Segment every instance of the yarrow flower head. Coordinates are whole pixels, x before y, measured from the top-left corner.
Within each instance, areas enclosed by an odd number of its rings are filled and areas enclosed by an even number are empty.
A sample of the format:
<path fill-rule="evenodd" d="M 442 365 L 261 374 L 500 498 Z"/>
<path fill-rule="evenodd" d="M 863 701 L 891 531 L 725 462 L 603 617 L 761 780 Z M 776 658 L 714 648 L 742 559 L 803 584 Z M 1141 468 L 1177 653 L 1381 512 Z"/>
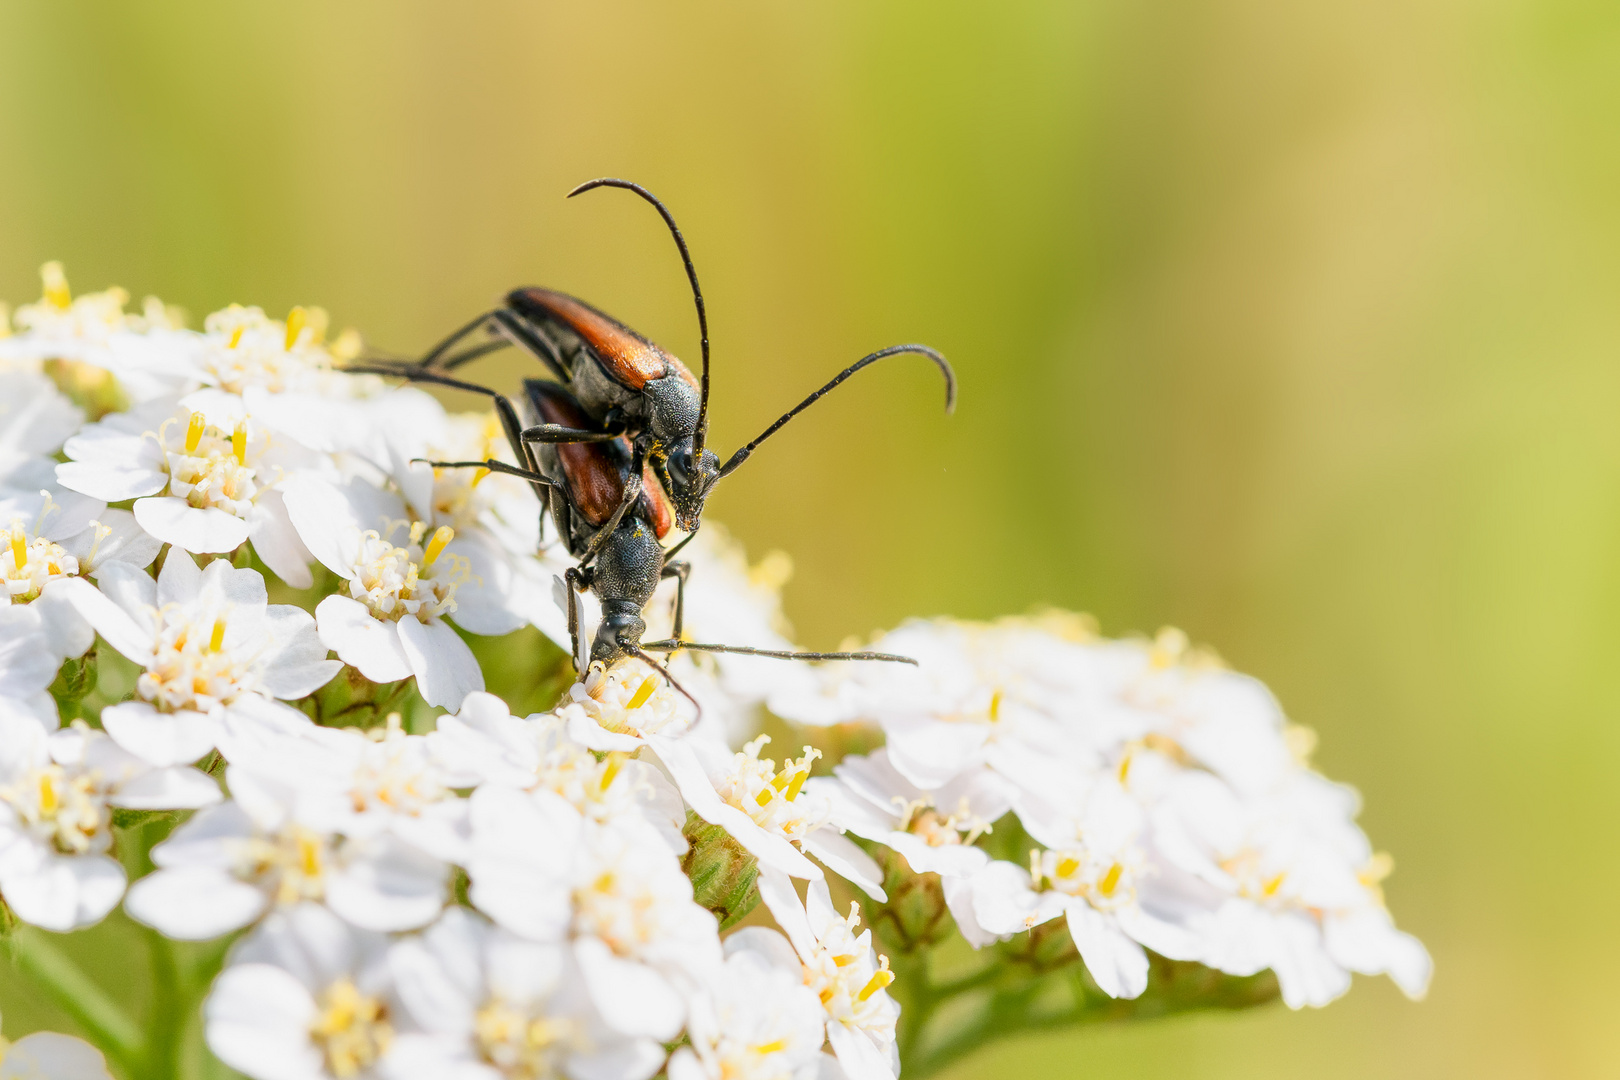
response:
<path fill-rule="evenodd" d="M 344 582 L 343 592 L 326 597 L 315 610 L 322 641 L 374 683 L 389 683 L 415 676 L 419 692 L 430 704 L 457 709 L 469 691 L 483 690 L 482 674 L 469 648 L 443 620 L 501 602 L 446 525 L 428 532 L 426 523 L 409 519 L 399 497 L 356 480 L 340 486 L 306 475 L 291 483 L 286 497 L 295 527 L 316 558 Z"/>
<path fill-rule="evenodd" d="M 894 1034 L 900 1008 L 887 991 L 895 977 L 886 958 L 873 949 L 870 929 L 860 929 L 859 906 L 853 904 L 847 916 L 840 916 L 833 907 L 825 882 L 812 882 L 802 905 L 788 878 L 768 872 L 762 878 L 760 894 L 796 951 L 804 983 L 821 1003 L 826 1036 L 846 1076 L 854 1080 L 893 1080 L 901 1068 Z M 738 949 L 751 949 L 782 963 L 778 936 L 740 931 Z"/>
<path fill-rule="evenodd" d="M 103 727 L 126 749 L 160 766 L 195 761 L 217 744 L 227 717 L 279 726 L 308 724 L 302 714 L 274 703 L 275 698 L 293 699 L 307 695 L 330 680 L 341 666 L 326 659 L 310 615 L 290 605 L 269 605 L 262 576 L 217 560 L 201 570 L 189 555 L 171 548 L 157 581 L 127 564 L 111 564 L 101 573 L 100 590 L 82 589 L 71 594 L 76 608 L 112 647 L 144 669 L 136 682 L 134 699 L 103 710 Z"/>
<path fill-rule="evenodd" d="M 117 903 L 125 886 L 125 870 L 109 853 L 113 845 L 112 809 L 177 809 L 203 807 L 220 800 L 218 785 L 198 770 L 181 767 L 155 767 L 121 749 L 103 734 L 80 724 L 52 733 L 31 717 L 0 716 L 0 896 L 20 919 L 60 933 L 99 922 Z"/>

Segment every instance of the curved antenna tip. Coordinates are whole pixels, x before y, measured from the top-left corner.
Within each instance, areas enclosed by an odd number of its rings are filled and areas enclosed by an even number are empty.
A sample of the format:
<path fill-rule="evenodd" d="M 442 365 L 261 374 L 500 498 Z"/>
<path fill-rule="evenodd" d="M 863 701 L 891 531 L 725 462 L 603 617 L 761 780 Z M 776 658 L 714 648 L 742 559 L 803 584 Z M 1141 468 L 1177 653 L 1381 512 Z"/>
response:
<path fill-rule="evenodd" d="M 627 181 L 613 177 L 600 177 L 580 184 L 568 192 L 565 198 L 571 198 L 581 193 L 603 186 L 633 186 Z"/>

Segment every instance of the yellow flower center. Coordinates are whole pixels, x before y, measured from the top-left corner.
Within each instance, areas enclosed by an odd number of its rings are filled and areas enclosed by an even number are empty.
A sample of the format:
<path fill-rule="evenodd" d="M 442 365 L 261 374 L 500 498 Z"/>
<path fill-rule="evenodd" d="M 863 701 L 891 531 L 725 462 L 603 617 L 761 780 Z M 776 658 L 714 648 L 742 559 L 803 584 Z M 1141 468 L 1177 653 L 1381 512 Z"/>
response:
<path fill-rule="evenodd" d="M 79 561 L 57 544 L 38 535 L 30 537 L 29 531 L 20 520 L 13 520 L 9 530 L 0 530 L 0 578 L 10 603 L 25 603 L 37 598 L 45 585 L 52 579 L 79 575 L 80 571 Z M 46 510 L 39 517 L 40 522 L 53 507 L 47 496 Z"/>
<path fill-rule="evenodd" d="M 186 709 L 207 712 L 221 704 L 228 704 L 259 685 L 256 659 L 239 647 L 225 649 L 227 621 L 224 615 L 192 621 L 173 605 L 154 614 L 158 626 L 153 660 L 136 681 L 137 695 L 165 712 Z"/>
<path fill-rule="evenodd" d="M 385 1004 L 379 999 L 362 993 L 350 978 L 344 977 L 329 985 L 319 998 L 320 1012 L 310 1027 L 310 1037 L 322 1053 L 327 1068 L 333 1076 L 344 1080 L 358 1075 L 377 1063 L 392 1043 L 393 1033 Z"/>
<path fill-rule="evenodd" d="M 572 1032 L 572 1025 L 567 1019 L 532 1015 L 497 998 L 489 1002 L 475 1014 L 474 1035 L 480 1056 L 509 1080 L 542 1080 L 559 1074 L 560 1057 Z"/>
<path fill-rule="evenodd" d="M 0 800 L 9 805 L 28 831 L 39 840 L 50 843 L 62 854 L 76 855 L 107 850 L 111 842 L 111 818 L 98 772 L 71 772 L 59 765 L 52 764 L 29 772 L 15 784 L 0 787 Z"/>
<path fill-rule="evenodd" d="M 455 591 L 471 577 L 468 562 L 459 556 L 449 557 L 450 569 L 442 574 L 424 576 L 438 560 L 455 533 L 446 526 L 436 530 L 425 551 L 418 555 L 417 544 L 425 527 L 419 521 L 409 528 L 409 547 L 396 546 L 373 529 L 362 534 L 360 549 L 349 584 L 350 596 L 365 604 L 375 618 L 394 622 L 409 614 L 425 622 L 456 611 Z"/>
<path fill-rule="evenodd" d="M 239 878 L 269 886 L 275 903 L 284 905 L 305 901 L 321 901 L 324 897 L 324 872 L 334 856 L 324 836 L 299 826 L 291 826 L 274 835 L 241 841 L 236 849 L 234 871 Z"/>

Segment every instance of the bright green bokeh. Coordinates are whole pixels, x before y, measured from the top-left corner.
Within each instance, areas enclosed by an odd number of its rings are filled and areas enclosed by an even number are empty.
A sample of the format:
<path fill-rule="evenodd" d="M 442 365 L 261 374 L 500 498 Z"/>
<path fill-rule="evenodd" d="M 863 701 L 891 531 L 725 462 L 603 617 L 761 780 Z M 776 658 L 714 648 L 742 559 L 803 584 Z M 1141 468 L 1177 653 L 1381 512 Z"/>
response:
<path fill-rule="evenodd" d="M 754 551 L 786 548 L 799 567 L 787 601 L 807 644 L 825 646 L 915 614 L 991 615 L 1048 603 L 1094 611 L 1110 633 L 1175 623 L 1272 685 L 1294 718 L 1320 730 L 1319 765 L 1364 791 L 1368 832 L 1398 859 L 1389 902 L 1439 963 L 1431 1000 L 1414 1006 L 1376 979 L 1322 1013 L 1263 1012 L 1009 1043 L 961 1064 L 956 1077 L 1547 1077 L 1620 1075 L 1617 888 L 1620 506 L 1620 8 L 1587 0 L 1461 4 L 1437 0 L 968 3 L 786 2 L 54 4 L 0 0 L 0 298 L 33 300 L 38 263 L 59 257 L 80 291 L 116 282 L 204 313 L 226 303 L 321 304 L 383 348 L 418 350 L 517 283 L 545 283 L 585 295 L 694 361 L 697 339 L 674 249 L 649 209 L 616 192 L 563 202 L 572 184 L 605 173 L 641 179 L 669 200 L 692 241 L 713 314 L 716 443 L 740 443 L 828 373 L 880 344 L 921 339 L 946 350 L 962 374 L 962 405 L 949 420 L 922 362 L 894 361 L 806 417 L 725 486 L 711 507 Z M 8 975 L 6 1034 L 43 1021 Z"/>

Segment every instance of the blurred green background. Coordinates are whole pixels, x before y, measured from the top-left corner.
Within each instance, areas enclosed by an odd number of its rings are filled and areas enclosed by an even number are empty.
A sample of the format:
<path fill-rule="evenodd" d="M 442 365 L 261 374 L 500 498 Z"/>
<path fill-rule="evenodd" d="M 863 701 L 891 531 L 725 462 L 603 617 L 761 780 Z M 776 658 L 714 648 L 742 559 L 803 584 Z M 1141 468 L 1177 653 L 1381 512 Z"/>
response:
<path fill-rule="evenodd" d="M 693 361 L 697 339 L 679 262 L 651 210 L 619 192 L 562 200 L 575 182 L 611 173 L 642 180 L 669 201 L 691 241 L 713 315 L 716 443 L 729 450 L 837 368 L 878 345 L 923 339 L 950 354 L 963 380 L 958 414 L 940 416 L 938 383 L 920 361 L 881 367 L 806 416 L 719 491 L 711 509 L 758 554 L 780 546 L 797 560 L 787 603 L 806 644 L 825 646 L 921 612 L 986 617 L 1048 603 L 1093 611 L 1111 634 L 1177 624 L 1273 686 L 1294 718 L 1321 731 L 1318 764 L 1366 794 L 1365 826 L 1398 859 L 1389 902 L 1438 959 L 1431 999 L 1415 1006 L 1375 979 L 1326 1011 L 1203 1018 L 1010 1042 L 961 1063 L 954 1077 L 1619 1077 L 1616 885 L 1620 556 L 1620 7 L 1588 0 L 1361 0 L 786 2 L 49 4 L 0 1 L 0 298 L 33 300 L 41 261 L 62 258 L 79 292 L 116 282 L 203 313 L 228 303 L 319 303 L 381 348 L 418 350 L 518 283 L 543 283 L 585 295 Z M 28 1015 L 8 1004 L 6 1034 L 18 1037 Z"/>

